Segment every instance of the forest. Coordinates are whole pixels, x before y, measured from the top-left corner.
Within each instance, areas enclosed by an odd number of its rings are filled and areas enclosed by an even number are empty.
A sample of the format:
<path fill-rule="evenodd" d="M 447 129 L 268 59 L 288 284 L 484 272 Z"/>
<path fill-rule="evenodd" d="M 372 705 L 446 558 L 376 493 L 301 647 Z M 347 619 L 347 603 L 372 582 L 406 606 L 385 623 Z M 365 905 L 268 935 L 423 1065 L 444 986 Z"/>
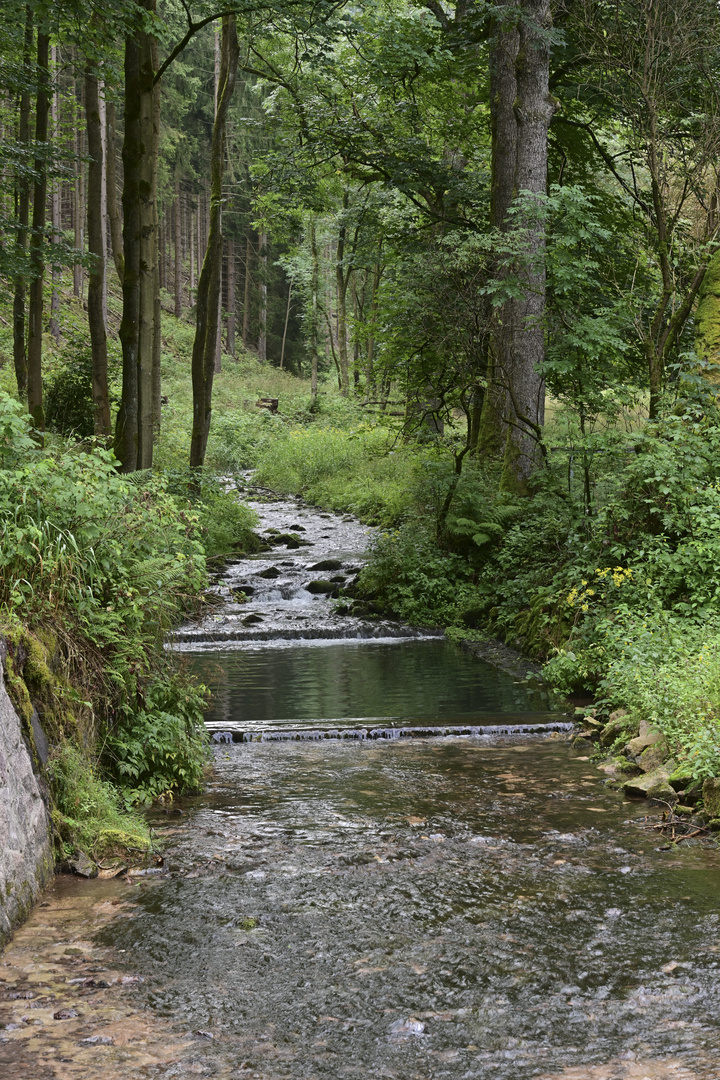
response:
<path fill-rule="evenodd" d="M 378 531 L 350 604 L 444 631 L 454 641 L 501 640 L 542 664 L 545 683 L 579 699 L 589 724 L 614 713 L 618 746 L 644 721 L 659 727 L 686 784 L 720 776 L 720 174 L 720 13 L 712 0 L 360 0 L 234 0 L 224 5 L 186 0 L 5 0 L 0 28 L 0 522 L 0 619 L 8 689 L 27 726 L 36 709 L 53 746 L 47 768 L 58 834 L 66 849 L 148 843 L 138 806 L 201 785 L 208 753 L 201 722 L 206 692 L 162 645 L 180 618 L 206 610 L 208 577 L 227 559 L 260 550 L 255 517 L 227 480 L 250 469 L 259 486 L 357 517 Z"/>

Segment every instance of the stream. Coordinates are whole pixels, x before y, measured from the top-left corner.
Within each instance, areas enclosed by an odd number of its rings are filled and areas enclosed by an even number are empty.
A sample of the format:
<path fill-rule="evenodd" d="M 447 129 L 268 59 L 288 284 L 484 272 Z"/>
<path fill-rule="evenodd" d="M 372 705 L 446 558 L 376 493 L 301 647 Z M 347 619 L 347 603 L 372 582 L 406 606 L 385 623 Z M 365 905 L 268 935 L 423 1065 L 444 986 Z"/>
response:
<path fill-rule="evenodd" d="M 671 849 L 645 825 L 648 804 L 627 802 L 568 740 L 568 717 L 554 712 L 546 696 L 445 641 L 353 608 L 333 596 L 359 569 L 370 533 L 354 520 L 320 512 L 297 501 L 267 499 L 256 503 L 271 550 L 227 567 L 213 586 L 219 603 L 204 620 L 179 629 L 171 644 L 214 691 L 206 720 L 214 745 L 214 770 L 204 793 L 150 813 L 164 852 L 163 865 L 119 878 L 87 880 L 60 875 L 0 958 L 0 1078 L 26 1080 L 217 1077 L 223 1080 L 375 1080 L 717 1080 L 720 1076 L 720 853 L 703 842 Z"/>

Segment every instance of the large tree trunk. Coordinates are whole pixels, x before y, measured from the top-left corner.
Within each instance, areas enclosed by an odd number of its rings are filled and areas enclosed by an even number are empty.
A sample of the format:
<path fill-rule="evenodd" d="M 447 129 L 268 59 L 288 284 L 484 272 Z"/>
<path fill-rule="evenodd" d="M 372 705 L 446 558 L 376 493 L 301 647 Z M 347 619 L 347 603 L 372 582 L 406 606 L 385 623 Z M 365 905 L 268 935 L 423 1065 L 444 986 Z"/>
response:
<path fill-rule="evenodd" d="M 490 59 L 491 165 L 490 225 L 495 229 L 504 230 L 509 226 L 508 211 L 514 197 L 517 154 L 517 123 L 514 108 L 517 96 L 517 79 L 516 64 L 519 48 L 519 32 L 515 21 L 508 24 L 501 13 L 493 29 Z M 507 311 L 499 310 L 494 317 L 487 378 L 488 382 L 480 421 L 479 448 L 483 455 L 497 458 L 502 454 L 506 436 L 507 384 L 511 361 L 511 336 Z"/>
<path fill-rule="evenodd" d="M 190 454 L 190 467 L 199 469 L 204 463 L 211 419 L 212 397 L 219 312 L 223 244 L 221 212 L 222 206 L 222 184 L 225 153 L 225 131 L 227 115 L 235 84 L 238 61 L 238 45 L 235 15 L 223 15 L 222 23 L 218 100 L 212 135 L 211 164 L 211 193 L 208 243 L 198 285 L 197 308 L 197 322 L 192 357 L 193 423 Z"/>
<path fill-rule="evenodd" d="M 154 429 L 154 394 L 153 367 L 156 354 L 155 327 L 157 315 L 157 216 L 156 207 L 158 128 L 158 88 L 154 86 L 155 50 L 153 38 L 142 29 L 125 38 L 125 133 L 123 148 L 124 183 L 123 187 L 124 243 L 123 314 L 120 329 L 123 358 L 123 391 L 116 424 L 115 451 L 124 472 L 150 468 L 152 464 Z M 155 0 L 145 0 L 143 7 L 154 11 Z"/>
<path fill-rule="evenodd" d="M 98 78 L 89 63 L 85 72 L 85 103 L 89 162 L 87 205 L 88 246 L 92 261 L 89 271 L 88 296 L 88 319 L 92 356 L 92 390 L 94 413 L 94 433 L 99 436 L 111 435 L 111 426 L 107 366 L 107 343 L 104 306 L 104 287 L 106 270 L 105 227 L 103 208 L 104 171 L 102 125 Z"/>
<path fill-rule="evenodd" d="M 109 220 L 111 248 L 113 260 L 120 284 L 123 285 L 123 250 L 122 227 L 117 198 L 116 136 L 115 123 L 115 104 L 110 100 L 106 106 L 106 167 L 107 211 Z"/>
<path fill-rule="evenodd" d="M 159 153 L 161 109 L 161 84 L 156 82 L 153 89 L 152 113 L 153 117 L 152 148 L 152 187 L 154 195 L 152 207 L 152 218 L 154 245 L 151 254 L 153 260 L 152 265 L 153 332 L 152 347 L 152 402 L 153 436 L 159 435 L 161 427 L 161 411 L 162 395 L 161 378 L 162 316 L 160 288 L 159 214 L 157 193 L 158 187 Z M 157 40 L 153 39 L 151 43 L 151 54 L 153 70 L 158 71 L 159 63 Z"/>
<path fill-rule="evenodd" d="M 489 351 L 488 380 L 478 434 L 479 451 L 497 458 L 504 451 L 502 485 L 525 491 L 528 479 L 538 462 L 538 442 L 544 420 L 544 383 L 540 369 L 544 358 L 545 254 L 544 223 L 535 206 L 524 217 L 507 213 L 519 194 L 544 195 L 547 187 L 547 133 L 554 106 L 549 91 L 549 45 L 550 13 L 548 0 L 514 0 L 518 15 L 514 25 L 498 21 L 491 50 L 491 115 L 492 147 L 491 224 L 500 231 L 519 226 L 527 231 L 522 265 L 497 270 L 519 277 L 524 292 L 520 298 L 508 301 L 495 315 Z"/>
<path fill-rule="evenodd" d="M 25 273 L 21 272 L 15 282 L 13 309 L 13 354 L 18 393 L 22 401 L 26 399 L 27 392 L 27 363 L 25 327 L 27 282 Z M 25 78 L 25 86 L 20 101 L 18 142 L 21 148 L 30 142 L 30 133 L 31 93 L 29 87 L 32 77 L 33 11 L 29 4 L 26 9 L 25 35 L 23 53 L 23 62 Z M 30 193 L 29 179 L 25 175 L 18 182 L 18 207 L 17 212 L 18 224 L 16 245 L 19 262 L 24 263 L 28 240 Z"/>
<path fill-rule="evenodd" d="M 28 410 L 37 431 L 44 431 L 44 419 L 42 381 L 42 352 L 44 261 L 43 253 L 46 216 L 47 178 L 46 150 L 50 99 L 49 90 L 49 36 L 39 31 L 37 37 L 37 71 L 38 85 L 36 103 L 36 156 L 34 164 L 36 178 L 34 186 L 31 251 L 31 278 L 29 304 L 28 381 Z"/>
<path fill-rule="evenodd" d="M 49 330 L 56 342 L 60 341 L 60 324 L 59 320 L 60 302 L 60 269 L 55 258 L 52 267 L 52 288 Z M 54 84 L 52 95 L 51 115 L 52 119 L 52 140 L 56 146 L 59 141 L 59 104 L 57 48 L 54 44 L 51 48 L 51 62 Z M 52 240 L 53 244 L 57 244 L 60 237 L 60 188 L 57 178 L 52 185 L 51 198 L 51 212 Z"/>
<path fill-rule="evenodd" d="M 511 369 L 509 375 L 508 431 L 503 469 L 503 486 L 525 490 L 529 477 L 539 463 L 541 430 L 544 423 L 545 388 L 542 367 L 544 360 L 544 322 L 546 279 L 545 258 L 545 222 L 535 199 L 521 223 L 526 235 L 525 259 L 519 274 L 524 290 L 523 297 L 510 302 L 512 342 Z M 520 45 L 517 64 L 517 97 L 515 103 L 517 125 L 516 192 L 543 197 L 547 191 L 548 130 L 554 107 L 549 91 L 550 51 L 548 37 L 551 21 L 549 0 L 521 0 L 523 18 L 520 23 Z"/>
<path fill-rule="evenodd" d="M 155 329 L 155 278 L 158 254 L 156 201 L 157 181 L 156 167 L 158 142 L 155 126 L 154 50 L 152 36 L 143 31 L 140 42 L 140 81 L 141 99 L 140 120 L 143 151 L 140 161 L 140 180 L 139 189 L 141 205 L 140 258 L 140 313 L 138 359 L 138 469 L 152 468 L 154 433 L 154 383 Z"/>
<path fill-rule="evenodd" d="M 140 183 L 140 162 L 142 151 L 140 115 L 141 100 L 140 85 L 140 43 L 137 36 L 131 34 L 126 37 L 124 63 L 125 90 L 124 140 L 122 153 L 124 174 L 122 198 L 123 210 L 123 309 L 119 335 L 121 341 L 123 362 L 122 397 L 116 420 L 115 451 L 123 472 L 136 471 L 138 460 L 138 363 L 140 304 L 140 240 L 141 220 L 139 187 Z"/>

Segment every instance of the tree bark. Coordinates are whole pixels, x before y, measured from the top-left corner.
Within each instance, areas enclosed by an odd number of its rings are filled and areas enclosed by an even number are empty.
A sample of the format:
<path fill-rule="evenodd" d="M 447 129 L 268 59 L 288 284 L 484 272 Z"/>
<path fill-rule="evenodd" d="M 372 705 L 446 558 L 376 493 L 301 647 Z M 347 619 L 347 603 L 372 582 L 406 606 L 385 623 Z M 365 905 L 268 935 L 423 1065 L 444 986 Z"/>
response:
<path fill-rule="evenodd" d="M 29 298 L 28 385 L 28 407 L 35 429 L 42 432 L 45 426 L 43 404 L 42 379 L 42 354 L 44 259 L 43 251 L 45 240 L 44 233 L 46 218 L 47 178 L 47 148 L 49 105 L 49 36 L 38 30 L 37 41 L 37 73 L 36 122 L 35 135 L 36 153 L 34 166 L 37 177 L 34 186 L 32 227 L 33 231 L 30 248 L 31 264 L 31 278 Z"/>
<path fill-rule="evenodd" d="M 182 263 L 181 218 L 181 194 L 179 181 L 176 181 L 175 188 L 174 217 L 174 313 L 176 318 L 181 318 L 182 314 Z"/>
<path fill-rule="evenodd" d="M 318 295 L 319 287 L 319 262 L 316 233 L 315 219 L 313 217 L 310 224 L 310 238 L 312 273 L 311 278 L 311 328 L 310 340 L 311 362 L 311 409 L 316 406 L 318 393 L 319 325 L 318 321 L 319 311 Z"/>
<path fill-rule="evenodd" d="M 222 22 L 218 99 L 212 135 L 211 162 L 211 193 L 208 243 L 198 286 L 196 331 L 192 356 L 193 424 L 190 453 L 190 468 L 201 468 L 204 463 L 211 420 L 212 398 L 219 310 L 223 245 L 221 211 L 222 207 L 222 185 L 225 151 L 225 137 L 226 119 L 236 80 L 239 53 L 235 15 L 223 15 Z"/>
<path fill-rule="evenodd" d="M 140 181 L 139 186 L 141 219 L 140 240 L 140 312 L 138 358 L 138 469 L 148 469 L 152 467 L 154 435 L 154 385 L 156 268 L 158 255 L 156 206 L 158 135 L 155 118 L 156 89 L 153 84 L 155 68 L 152 36 L 143 31 L 140 36 L 140 120 L 143 151 L 140 160 Z M 151 0 L 153 11 L 156 0 Z"/>
<path fill-rule="evenodd" d="M 158 435 L 161 429 L 161 413 L 162 395 L 161 378 L 162 316 L 160 289 L 159 209 L 157 196 L 158 182 L 161 109 L 161 86 L 158 81 L 153 87 L 152 110 L 153 123 L 152 138 L 152 167 L 151 178 L 153 194 L 152 209 L 153 245 L 151 249 L 152 267 L 153 333 L 152 344 L 152 418 L 153 438 Z M 154 37 L 151 41 L 151 59 L 153 71 L 158 71 L 159 65 L 158 44 Z"/>
<path fill-rule="evenodd" d="M 74 146 L 74 170 L 73 213 L 74 243 L 76 251 L 82 251 L 84 247 L 84 194 L 83 190 L 84 174 L 84 164 L 82 160 L 83 147 L 82 132 L 79 119 L 78 96 L 77 86 L 73 77 L 73 124 Z M 76 261 L 73 266 L 73 293 L 76 298 L 81 298 L 83 287 L 83 268 L 80 262 Z M 82 99 L 82 84 L 79 91 Z"/>
<path fill-rule="evenodd" d="M 508 214 L 515 192 L 515 178 L 517 158 L 517 122 L 514 109 L 518 91 L 516 65 L 520 42 L 517 20 L 507 23 L 508 15 L 500 15 L 493 28 L 491 40 L 490 64 L 491 160 L 491 186 L 490 225 L 503 232 L 509 225 Z M 502 454 L 507 431 L 505 418 L 508 406 L 507 381 L 511 363 L 511 335 L 506 312 L 499 310 L 494 315 L 487 377 L 488 383 L 481 416 L 478 446 L 483 456 L 498 457 Z M 512 0 L 515 7 L 520 0 Z"/>
<path fill-rule="evenodd" d="M 123 283 L 123 249 L 122 226 L 117 199 L 116 131 L 115 116 L 115 105 L 113 101 L 109 100 L 106 105 L 106 171 L 107 211 L 109 220 L 112 257 L 121 287 Z"/>
<path fill-rule="evenodd" d="M 13 357 L 19 397 L 24 401 L 27 394 L 27 364 L 25 323 L 26 309 L 27 277 L 23 269 L 18 276 L 15 283 L 13 309 Z M 26 9 L 26 16 L 23 58 L 25 85 L 20 101 L 18 141 L 21 147 L 30 143 L 30 133 L 31 94 L 29 87 L 32 77 L 33 9 L 29 4 Z M 22 177 L 18 184 L 18 224 L 16 245 L 19 262 L 24 263 L 28 244 L 30 185 L 27 177 Z"/>
<path fill-rule="evenodd" d="M 340 391 L 345 397 L 349 391 L 349 377 L 347 339 L 347 289 L 351 271 L 345 268 L 344 260 L 345 256 L 346 230 L 344 215 L 348 207 L 348 192 L 344 191 L 342 204 L 343 216 L 338 234 L 335 265 L 336 273 L 337 305 L 337 328 L 338 354 L 340 378 Z"/>
<path fill-rule="evenodd" d="M 235 357 L 235 335 L 236 313 L 235 276 L 235 253 L 233 240 L 227 240 L 227 351 L 229 355 Z"/>
<path fill-rule="evenodd" d="M 267 358 L 267 269 L 268 264 L 267 249 L 267 235 L 264 231 L 259 234 L 258 246 L 260 269 L 260 299 L 258 344 L 257 349 L 259 362 L 264 363 Z"/>
<path fill-rule="evenodd" d="M 539 457 L 539 440 L 544 419 L 544 383 L 540 369 L 544 359 L 545 253 L 544 224 L 535 204 L 523 215 L 510 215 L 508 211 L 520 192 L 529 198 L 547 193 L 547 135 L 554 107 L 549 91 L 549 32 L 551 24 L 549 0 L 514 0 L 517 17 L 510 26 L 507 19 L 496 24 L 491 51 L 491 120 L 492 144 L 491 225 L 503 232 L 512 227 L 525 229 L 523 263 L 498 270 L 519 278 L 524 295 L 509 301 L 495 314 L 489 350 L 487 390 L 484 397 L 477 441 L 481 453 L 498 458 L 504 449 L 502 486 L 523 491 Z"/>
<path fill-rule="evenodd" d="M 244 278 L 243 319 L 242 332 L 243 347 L 248 348 L 250 343 L 250 297 L 251 275 L 251 265 L 252 247 L 249 233 L 246 237 L 245 269 Z"/>
<path fill-rule="evenodd" d="M 526 236 L 525 259 L 519 275 L 524 291 L 523 297 L 510 302 L 510 327 L 512 335 L 511 369 L 509 375 L 510 404 L 506 448 L 503 466 L 503 486 L 524 491 L 530 476 L 540 461 L 539 440 L 544 422 L 545 387 L 542 367 L 544 360 L 544 320 L 546 281 L 545 254 L 545 224 L 537 199 L 547 193 L 548 131 L 554 108 L 549 89 L 550 48 L 548 38 L 551 23 L 550 0 L 521 0 L 523 18 L 520 23 L 520 45 L 517 64 L 517 97 L 515 103 L 517 125 L 516 192 L 530 195 L 530 205 L 520 221 Z"/>
<path fill-rule="evenodd" d="M 98 77 L 89 63 L 85 71 L 85 103 L 88 149 L 90 159 L 88 176 L 87 214 L 88 246 L 92 261 L 89 271 L 88 294 L 88 320 L 92 357 L 92 389 L 94 416 L 94 431 L 96 436 L 108 436 L 111 432 L 107 363 L 107 341 L 104 308 L 104 290 L 106 267 L 105 234 L 105 220 L 103 214 L 104 173 L 102 123 Z"/>
<path fill-rule="evenodd" d="M 288 292 L 286 311 L 281 347 L 280 362 L 279 366 L 282 371 L 283 370 L 285 349 L 288 325 L 291 307 L 292 287 L 292 278 L 289 283 Z"/>
<path fill-rule="evenodd" d="M 60 302 L 59 286 L 60 282 L 60 270 L 53 259 L 52 272 L 51 312 L 49 326 L 50 332 L 57 343 L 60 339 L 60 324 L 59 320 Z M 58 75 L 57 62 L 57 48 L 54 44 L 51 48 L 51 63 L 54 83 L 52 95 L 51 115 L 52 119 L 52 139 L 56 146 L 59 139 L 59 92 L 57 84 Z M 60 194 L 59 181 L 55 179 L 52 186 L 51 197 L 51 209 L 52 243 L 57 245 L 60 234 Z"/>
<path fill-rule="evenodd" d="M 189 295 L 190 293 L 189 301 L 191 305 L 194 303 L 195 279 L 195 212 L 191 209 L 189 215 Z"/>
<path fill-rule="evenodd" d="M 122 198 L 123 212 L 123 312 L 119 331 L 123 360 L 122 397 L 116 420 L 115 451 L 123 472 L 134 472 L 138 463 L 138 364 L 140 305 L 140 237 L 141 223 L 140 200 L 140 162 L 142 151 L 140 116 L 141 103 L 140 80 L 140 43 L 137 35 L 131 34 L 126 37 L 124 61 L 125 93 L 124 136 L 122 153 L 124 174 Z"/>

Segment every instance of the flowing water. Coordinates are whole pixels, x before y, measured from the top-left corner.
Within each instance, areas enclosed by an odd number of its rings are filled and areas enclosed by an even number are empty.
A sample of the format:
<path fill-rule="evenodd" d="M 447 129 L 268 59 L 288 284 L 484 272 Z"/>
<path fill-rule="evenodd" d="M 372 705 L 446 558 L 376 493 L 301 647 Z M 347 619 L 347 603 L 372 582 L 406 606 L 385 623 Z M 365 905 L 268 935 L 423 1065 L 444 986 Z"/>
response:
<path fill-rule="evenodd" d="M 217 692 L 207 722 L 217 741 L 213 776 L 206 792 L 151 816 L 166 853 L 159 871 L 110 880 L 59 878 L 3 955 L 0 967 L 0 1076 L 21 1080 L 212 1077 L 293 1080 L 352 1078 L 519 1080 L 717 1080 L 720 1075 L 720 857 L 713 846 L 669 850 L 643 820 L 649 807 L 622 801 L 581 752 L 573 751 L 544 697 L 438 640 L 423 639 L 383 621 L 336 614 L 326 594 L 306 591 L 316 561 L 338 561 L 349 578 L 365 541 L 358 526 L 297 505 L 263 505 L 266 527 L 303 524 L 314 546 L 250 560 L 224 573 L 216 588 L 228 605 L 178 637 Z M 249 601 L 237 603 L 240 585 L 254 589 Z M 285 577 L 259 577 L 273 566 Z M 328 619 L 341 633 L 327 636 Z"/>

